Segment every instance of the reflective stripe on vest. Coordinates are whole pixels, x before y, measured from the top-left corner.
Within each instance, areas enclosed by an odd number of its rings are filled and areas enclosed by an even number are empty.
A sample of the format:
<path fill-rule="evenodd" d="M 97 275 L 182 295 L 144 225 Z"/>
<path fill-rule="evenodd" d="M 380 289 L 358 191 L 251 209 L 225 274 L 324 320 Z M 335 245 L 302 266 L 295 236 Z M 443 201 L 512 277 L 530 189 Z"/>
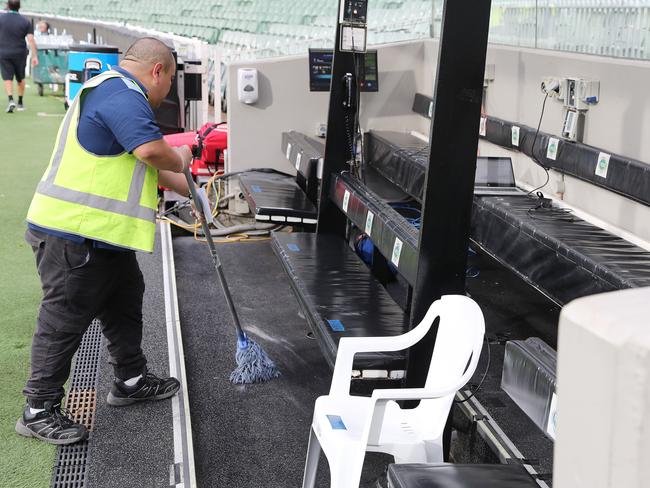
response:
<path fill-rule="evenodd" d="M 157 171 L 138 160 L 132 155 L 124 153 L 112 156 L 100 156 L 89 153 L 79 143 L 76 134 L 80 114 L 82 94 L 85 90 L 94 88 L 108 79 L 119 77 L 133 83 L 141 93 L 145 95 L 134 82 L 113 71 L 107 71 L 86 82 L 74 100 L 59 131 L 58 142 L 47 170 L 38 187 L 27 217 L 28 221 L 44 227 L 80 235 L 124 247 L 152 252 L 155 229 Z M 128 192 L 126 192 L 126 179 L 132 167 Z M 84 167 L 83 158 L 90 159 L 89 165 Z M 107 162 L 116 163 L 114 167 L 102 165 Z M 95 172 L 102 173 L 94 180 Z M 118 181 L 100 181 L 101 178 L 112 180 Z M 97 222 L 88 222 L 93 218 Z"/>

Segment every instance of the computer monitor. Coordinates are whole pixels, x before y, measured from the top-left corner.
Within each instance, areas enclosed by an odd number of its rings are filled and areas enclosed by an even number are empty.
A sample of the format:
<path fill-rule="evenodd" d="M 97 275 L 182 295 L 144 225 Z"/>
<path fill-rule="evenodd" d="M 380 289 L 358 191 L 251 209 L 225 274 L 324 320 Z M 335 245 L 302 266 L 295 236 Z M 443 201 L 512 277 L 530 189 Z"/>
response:
<path fill-rule="evenodd" d="M 478 157 L 475 176 L 475 186 L 480 187 L 515 187 L 515 182 L 511 157 Z"/>
<path fill-rule="evenodd" d="M 334 55 L 332 50 L 322 49 L 309 49 L 310 90 L 311 91 L 329 91 L 332 77 L 332 64 Z M 360 67 L 359 80 L 360 90 L 366 92 L 378 92 L 378 71 L 377 50 L 370 50 L 363 54 L 364 62 Z"/>

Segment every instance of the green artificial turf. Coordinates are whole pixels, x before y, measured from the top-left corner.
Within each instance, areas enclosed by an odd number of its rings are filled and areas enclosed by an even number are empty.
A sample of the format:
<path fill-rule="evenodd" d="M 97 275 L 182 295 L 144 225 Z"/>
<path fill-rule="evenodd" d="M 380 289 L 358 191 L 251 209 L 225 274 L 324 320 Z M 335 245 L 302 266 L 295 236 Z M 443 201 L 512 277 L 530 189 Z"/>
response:
<path fill-rule="evenodd" d="M 41 292 L 32 251 L 23 238 L 25 227 L 24 219 L 36 185 L 48 163 L 58 128 L 64 113 L 63 98 L 50 95 L 46 87 L 46 96 L 38 97 L 33 86 L 28 88 L 25 103 L 27 110 L 11 114 L 5 114 L 6 100 L 4 90 L 0 90 L 0 182 L 0 206 L 3 226 L 0 232 L 0 484 L 4 488 L 45 488 L 50 486 L 55 448 L 34 439 L 26 439 L 15 434 L 14 425 L 24 406 L 24 398 L 21 392 L 28 375 L 30 348 Z"/>

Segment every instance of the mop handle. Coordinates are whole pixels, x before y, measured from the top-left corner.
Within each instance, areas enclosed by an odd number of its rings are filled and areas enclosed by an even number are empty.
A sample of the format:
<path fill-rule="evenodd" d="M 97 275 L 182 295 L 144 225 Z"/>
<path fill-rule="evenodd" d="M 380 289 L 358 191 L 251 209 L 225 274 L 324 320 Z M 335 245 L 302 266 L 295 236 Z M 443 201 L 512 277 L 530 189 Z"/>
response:
<path fill-rule="evenodd" d="M 203 201 L 199 195 L 199 191 L 196 187 L 190 171 L 190 167 L 185 167 L 183 171 L 186 178 L 192 199 L 195 203 L 195 210 L 199 217 L 202 227 L 220 282 L 238 334 L 238 338 L 245 337 L 231 296 L 221 264 L 207 221 L 205 213 L 209 209 L 204 209 Z"/>

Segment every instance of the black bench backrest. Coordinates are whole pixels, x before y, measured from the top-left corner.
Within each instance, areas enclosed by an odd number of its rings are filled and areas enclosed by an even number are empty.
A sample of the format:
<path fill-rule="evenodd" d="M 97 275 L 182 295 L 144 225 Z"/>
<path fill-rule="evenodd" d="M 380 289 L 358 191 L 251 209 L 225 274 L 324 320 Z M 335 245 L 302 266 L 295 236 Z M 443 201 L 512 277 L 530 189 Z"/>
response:
<path fill-rule="evenodd" d="M 307 195 L 312 202 L 316 203 L 318 196 L 318 183 L 321 176 L 319 173 L 322 169 L 322 160 L 324 156 L 325 148 L 324 143 L 296 131 L 291 131 L 282 133 L 282 150 L 286 157 L 297 171 L 296 180 L 299 185 Z"/>
<path fill-rule="evenodd" d="M 536 128 L 531 127 L 488 116 L 486 122 L 486 134 L 481 137 L 488 141 L 503 147 L 520 151 L 529 156 L 537 159 L 544 166 L 575 177 L 611 191 L 650 207 L 650 164 L 620 155 L 609 153 L 605 150 L 577 142 L 567 141 L 558 136 L 540 132 L 535 139 Z M 413 111 L 427 118 L 431 118 L 433 98 L 417 93 L 414 98 Z M 609 155 L 609 164 L 606 177 L 596 175 L 596 169 L 603 153 Z M 551 137 L 558 140 L 556 160 L 547 158 L 547 150 Z M 519 146 L 512 146 L 512 126 L 519 127 Z"/>

